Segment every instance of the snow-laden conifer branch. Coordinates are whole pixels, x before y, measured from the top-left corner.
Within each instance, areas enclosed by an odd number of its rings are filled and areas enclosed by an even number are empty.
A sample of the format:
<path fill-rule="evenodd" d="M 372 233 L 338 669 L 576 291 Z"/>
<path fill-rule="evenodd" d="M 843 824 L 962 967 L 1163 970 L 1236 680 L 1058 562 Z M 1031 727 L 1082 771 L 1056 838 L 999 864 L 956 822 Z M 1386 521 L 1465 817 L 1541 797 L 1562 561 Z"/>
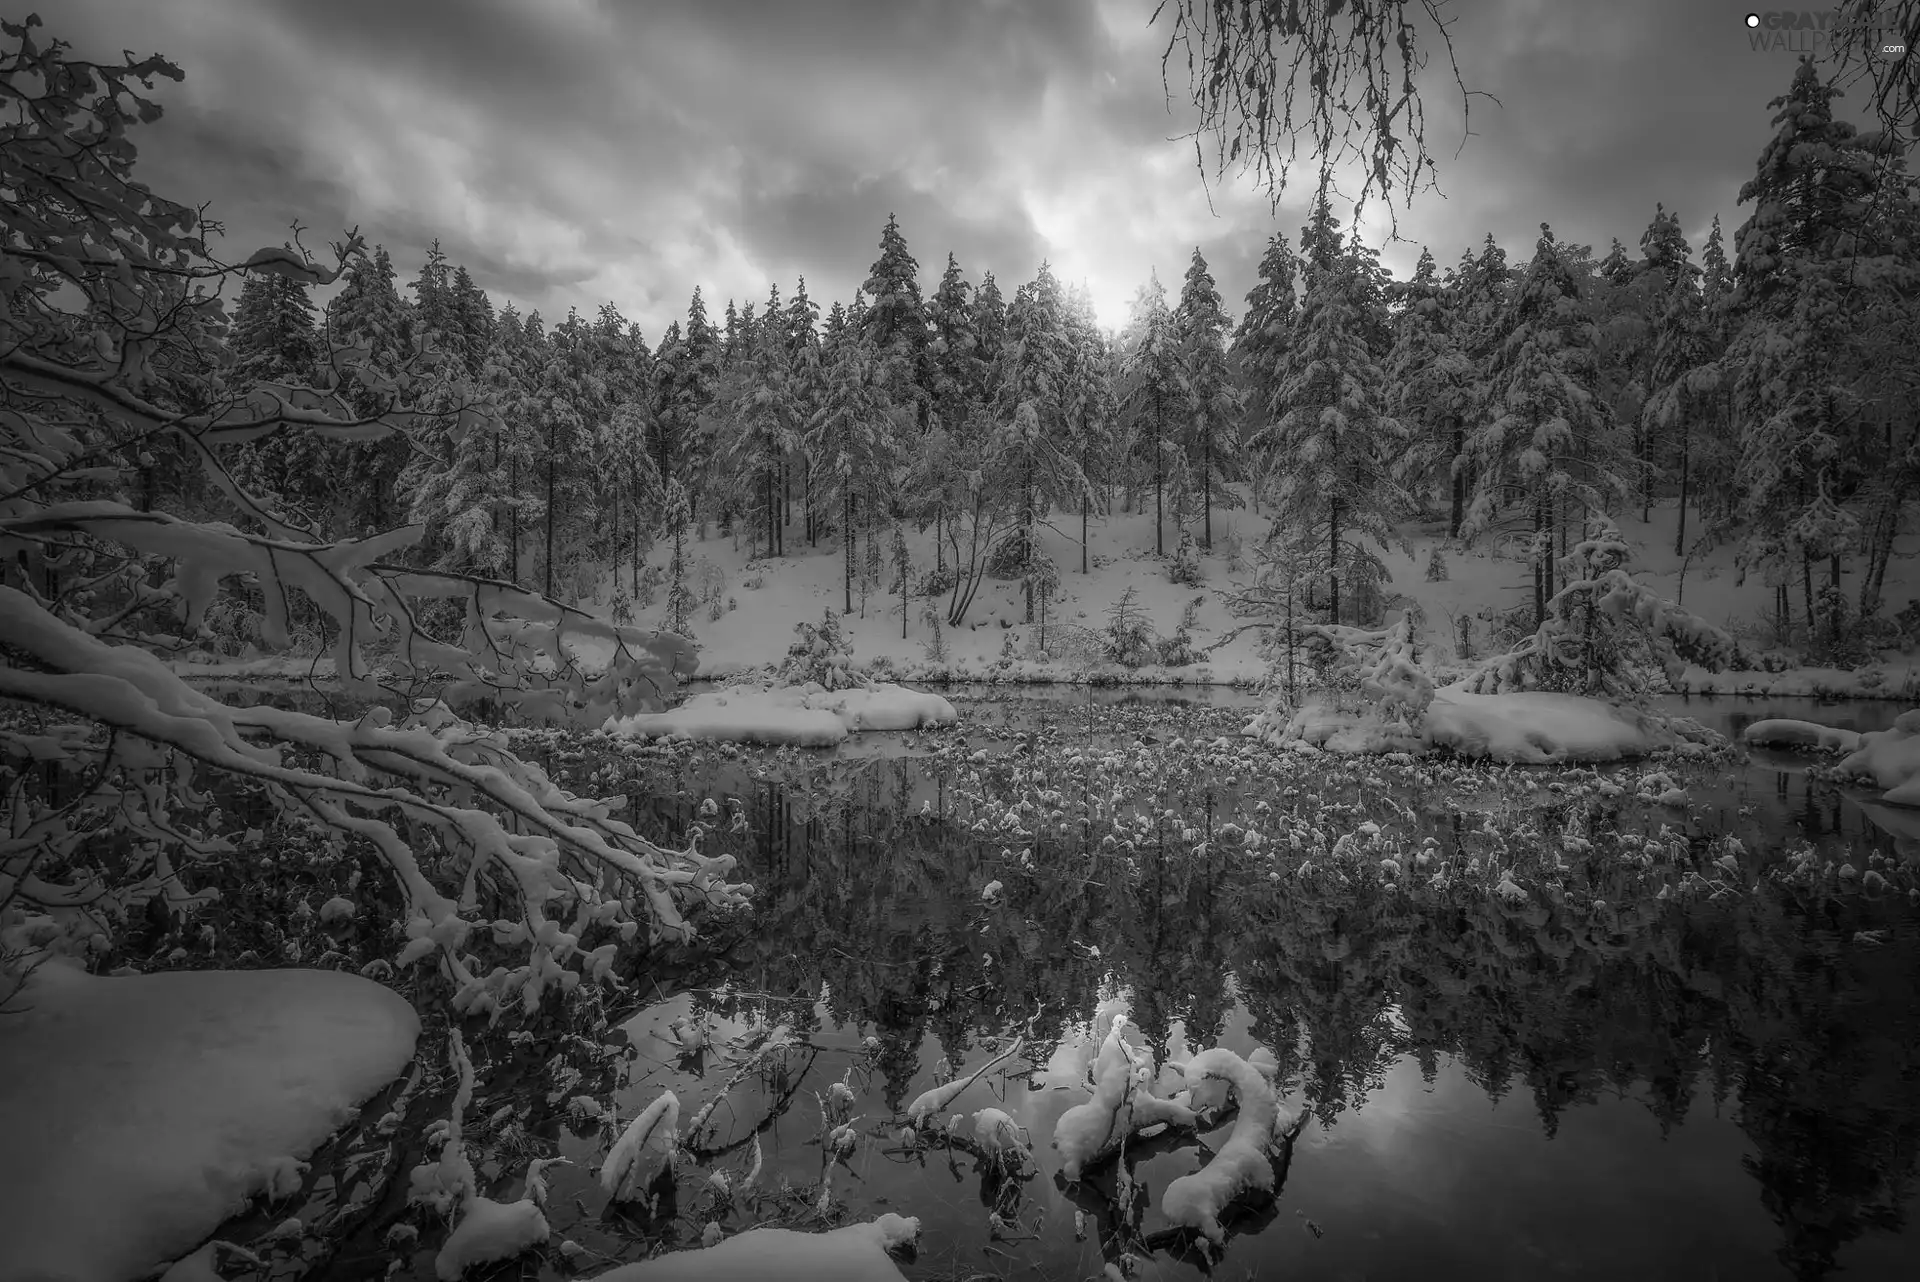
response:
<path fill-rule="evenodd" d="M 207 780 L 225 775 L 333 837 L 362 839 L 390 868 L 406 908 L 404 965 L 437 954 L 462 1012 L 537 1004 L 547 987 L 607 978 L 620 941 L 690 935 L 689 904 L 737 905 L 747 889 L 727 882 L 732 860 L 660 846 L 614 816 L 623 801 L 573 797 L 448 705 L 483 698 L 539 721 L 595 728 L 612 715 L 653 709 L 695 660 L 680 639 L 605 623 L 514 585 L 402 564 L 422 531 L 410 526 L 355 538 L 329 538 L 242 484 L 223 451 L 287 431 L 350 442 L 437 429 L 491 430 L 502 411 L 428 353 L 382 374 L 364 349 L 336 343 L 316 357 L 314 386 L 275 377 L 224 382 L 223 301 L 203 285 L 237 270 L 323 284 L 366 259 L 357 232 L 334 245 L 332 266 L 317 265 L 295 239 L 228 267 L 207 254 L 201 215 L 134 182 L 127 126 L 160 113 L 131 86 L 178 72 L 159 58 L 107 67 L 73 60 L 28 23 L 1 23 L 0 88 L 21 117 L 0 139 L 9 197 L 0 247 L 0 442 L 0 697 L 78 720 L 49 725 L 35 712 L 0 727 L 0 756 L 49 769 L 11 771 L 0 838 L 0 932 L 13 966 L 48 949 L 110 942 L 118 918 L 156 897 L 180 914 L 213 893 L 193 886 L 193 865 L 246 860 L 260 833 L 235 841 L 218 819 Z M 284 650 L 300 601 L 317 614 L 347 694 L 379 705 L 353 722 L 230 704 L 184 683 L 156 655 L 201 635 L 208 610 L 235 583 L 260 595 L 261 641 Z M 162 439 L 203 472 L 235 524 L 155 510 L 138 473 Z M 486 972 L 465 946 L 485 889 L 501 891 L 520 919 L 491 923 L 496 945 L 527 948 L 523 965 Z M 452 596 L 467 601 L 462 636 L 438 637 L 422 626 L 419 602 Z M 88 852 L 111 841 L 132 855 L 103 865 Z"/>

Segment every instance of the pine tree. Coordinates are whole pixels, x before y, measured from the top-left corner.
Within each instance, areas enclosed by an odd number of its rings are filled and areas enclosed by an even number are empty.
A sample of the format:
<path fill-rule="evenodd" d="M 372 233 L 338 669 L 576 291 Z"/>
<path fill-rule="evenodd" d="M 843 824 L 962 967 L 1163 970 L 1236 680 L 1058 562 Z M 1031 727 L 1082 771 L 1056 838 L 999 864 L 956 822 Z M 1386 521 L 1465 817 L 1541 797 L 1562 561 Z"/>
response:
<path fill-rule="evenodd" d="M 1449 537 L 1458 538 L 1465 511 L 1466 477 L 1462 464 L 1466 423 L 1475 405 L 1475 370 L 1458 339 L 1459 320 L 1454 292 L 1438 278 L 1432 254 L 1424 248 L 1411 279 L 1390 291 L 1397 311 L 1393 321 L 1394 342 L 1384 366 L 1389 392 L 1386 408 L 1408 431 L 1408 449 L 1398 473 L 1403 483 L 1423 489 L 1444 480 L 1449 497 Z"/>
<path fill-rule="evenodd" d="M 815 488 L 822 503 L 839 503 L 842 519 L 845 609 L 850 613 L 856 568 L 856 513 L 863 499 L 870 510 L 886 498 L 896 444 L 896 410 L 874 346 L 836 305 L 828 320 L 832 337 L 823 351 L 826 369 L 821 399 L 807 430 L 807 443 L 814 465 Z"/>
<path fill-rule="evenodd" d="M 666 629 L 682 636 L 692 637 L 692 620 L 699 603 L 691 585 L 691 570 L 687 554 L 687 538 L 693 515 L 684 487 L 677 478 L 666 483 L 663 522 L 671 547 L 667 572 L 667 597 L 665 603 Z"/>
<path fill-rule="evenodd" d="M 1276 493 L 1290 525 L 1324 532 L 1331 620 L 1341 622 L 1341 580 L 1379 581 L 1385 575 L 1383 564 L 1354 534 L 1384 548 L 1393 542 L 1390 522 L 1401 502 L 1391 478 L 1392 460 L 1406 432 L 1387 412 L 1385 374 L 1370 352 L 1366 336 L 1368 259 L 1353 251 L 1331 260 L 1305 262 L 1307 290 L 1275 397 L 1285 411 L 1264 430 L 1270 438 L 1269 453 L 1275 460 Z"/>
<path fill-rule="evenodd" d="M 305 284 L 283 274 L 249 272 L 244 279 L 228 340 L 233 362 L 225 380 L 233 391 L 243 393 L 259 383 L 306 384 L 314 374 L 320 351 L 320 336 L 314 319 L 315 309 Z M 234 478 L 250 491 L 301 511 L 310 525 L 318 523 L 329 498 L 323 452 L 312 434 L 282 430 L 237 448 L 233 464 Z"/>
<path fill-rule="evenodd" d="M 1868 480 L 1881 442 L 1861 427 L 1846 366 L 1867 294 L 1853 287 L 1862 260 L 1877 255 L 1868 220 L 1877 202 L 1883 157 L 1897 146 L 1881 136 L 1861 137 L 1850 123 L 1833 118 L 1834 88 L 1822 82 L 1812 59 L 1802 58 L 1788 93 L 1770 101 L 1776 133 L 1760 154 L 1756 173 L 1739 194 L 1755 211 L 1736 233 L 1732 310 L 1740 319 L 1726 360 L 1739 372 L 1732 385 L 1741 461 L 1737 481 L 1745 507 L 1747 563 L 1779 570 L 1797 565 L 1810 627 L 1814 608 L 1811 562 L 1827 558 L 1830 590 L 1829 639 L 1839 640 L 1838 589 L 1843 559 L 1857 547 L 1861 530 L 1852 502 Z"/>
<path fill-rule="evenodd" d="M 1145 453 L 1152 463 L 1154 480 L 1156 555 L 1164 556 L 1164 498 L 1171 447 L 1169 431 L 1181 401 L 1177 332 L 1161 285 L 1155 272 L 1132 300 L 1129 322 L 1123 338 L 1121 410 L 1130 426 L 1135 453 Z"/>
<path fill-rule="evenodd" d="M 1534 613 L 1536 627 L 1544 620 L 1547 600 L 1553 595 L 1553 537 L 1565 501 L 1577 503 L 1582 517 L 1605 510 L 1609 496 L 1625 497 L 1626 487 L 1618 474 L 1619 454 L 1610 417 L 1595 392 L 1598 339 L 1581 296 L 1577 276 L 1548 227 L 1542 223 L 1542 235 L 1504 321 L 1504 335 L 1489 374 L 1495 418 L 1470 436 L 1466 445 L 1478 468 L 1473 503 L 1463 529 L 1470 537 L 1491 527 L 1496 497 L 1520 498 L 1531 516 Z"/>
<path fill-rule="evenodd" d="M 346 284 L 326 308 L 327 342 L 364 348 L 364 360 L 346 374 L 338 391 L 356 414 L 370 418 L 400 403 L 395 379 L 411 355 L 408 311 L 395 286 L 395 270 L 385 249 L 377 246 L 373 256 L 357 258 L 348 269 Z M 322 451 L 329 460 L 322 473 L 332 481 L 332 505 L 343 514 L 347 528 L 357 533 L 393 525 L 397 484 L 407 461 L 408 441 L 395 435 L 372 441 L 345 443 Z"/>
<path fill-rule="evenodd" d="M 1215 283 L 1197 246 L 1186 274 L 1174 319 L 1179 345 L 1179 360 L 1188 410 L 1184 448 L 1189 459 L 1197 463 L 1201 483 L 1203 520 L 1202 549 L 1212 552 L 1211 518 L 1216 492 L 1231 505 L 1234 495 L 1225 487 L 1239 452 L 1233 430 L 1238 414 L 1238 400 L 1231 382 L 1226 350 L 1228 324 Z"/>
<path fill-rule="evenodd" d="M 936 572 L 945 568 L 944 528 L 959 478 L 952 457 L 971 419 L 969 408 L 974 390 L 984 382 L 977 368 L 979 341 L 975 331 L 970 282 L 965 279 L 951 252 L 939 286 L 927 306 L 930 334 L 926 360 L 929 425 L 915 452 L 908 492 L 918 500 L 916 516 L 933 518 Z"/>
<path fill-rule="evenodd" d="M 1037 524 L 1056 502 L 1081 498 L 1087 489 L 1066 424 L 1067 370 L 1070 359 L 1062 296 L 1049 264 L 1043 262 L 1034 281 L 1021 287 L 1008 314 L 1008 344 L 1002 349 L 994 434 L 987 447 L 994 471 L 1008 479 L 1016 506 L 1015 537 L 1028 624 L 1033 622 L 1033 588 L 1029 570 L 1037 551 Z"/>
<path fill-rule="evenodd" d="M 918 264 L 909 251 L 896 219 L 891 213 L 881 236 L 880 253 L 861 289 L 872 300 L 861 322 L 863 333 L 872 344 L 886 368 L 888 383 L 899 406 L 913 406 L 919 428 L 924 431 L 929 425 L 931 408 L 927 362 L 929 338 L 927 313 L 918 282 Z"/>
<path fill-rule="evenodd" d="M 1241 395 L 1242 410 L 1241 439 L 1250 443 L 1278 410 L 1273 403 L 1297 308 L 1295 285 L 1297 261 L 1283 232 L 1272 235 L 1257 270 L 1258 281 L 1246 296 L 1247 309 L 1235 331 L 1229 355 Z M 1256 457 L 1249 460 L 1254 474 L 1261 475 L 1273 465 L 1270 458 Z"/>
<path fill-rule="evenodd" d="M 1065 316 L 1068 350 L 1065 409 L 1070 424 L 1071 436 L 1078 448 L 1080 469 L 1086 483 L 1081 496 L 1081 573 L 1089 573 L 1089 527 L 1096 486 L 1103 478 L 1110 480 L 1114 470 L 1118 409 L 1115 393 L 1116 370 L 1112 350 L 1095 317 L 1090 291 L 1084 282 L 1069 295 Z"/>

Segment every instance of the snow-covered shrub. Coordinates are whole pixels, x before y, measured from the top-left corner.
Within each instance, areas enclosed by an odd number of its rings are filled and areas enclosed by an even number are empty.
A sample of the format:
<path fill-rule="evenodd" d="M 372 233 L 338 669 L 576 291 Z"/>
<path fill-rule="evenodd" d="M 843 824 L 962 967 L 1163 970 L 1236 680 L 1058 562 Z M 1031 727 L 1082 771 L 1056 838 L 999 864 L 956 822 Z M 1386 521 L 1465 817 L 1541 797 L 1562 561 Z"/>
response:
<path fill-rule="evenodd" d="M 1126 667 L 1137 668 L 1153 662 L 1155 658 L 1153 631 L 1137 601 L 1136 589 L 1130 586 L 1106 611 L 1107 623 L 1105 642 L 1105 658 Z"/>
<path fill-rule="evenodd" d="M 1430 582 L 1443 582 L 1448 580 L 1449 574 L 1447 563 L 1441 547 L 1437 544 L 1431 549 L 1425 571 L 1425 581 Z"/>
<path fill-rule="evenodd" d="M 779 673 L 780 682 L 787 685 L 817 684 L 829 690 L 868 687 L 871 677 L 853 663 L 851 644 L 845 637 L 835 612 L 829 607 L 823 611 L 822 621 L 818 625 L 802 620 L 794 626 L 798 638 L 791 646 Z"/>
<path fill-rule="evenodd" d="M 647 564 L 642 571 L 634 598 L 636 607 L 644 610 L 652 607 L 665 581 L 664 570 L 660 565 Z"/>
<path fill-rule="evenodd" d="M 1541 689 L 1636 701 L 1648 694 L 1657 678 L 1677 679 L 1688 662 L 1719 672 L 1744 660 L 1743 648 L 1725 632 L 1659 596 L 1633 578 L 1628 569 L 1630 549 L 1610 521 L 1594 517 L 1597 527 L 1558 563 L 1567 584 L 1547 602 L 1546 618 L 1537 629 L 1507 652 L 1485 660 L 1466 680 L 1466 689 L 1476 694 Z"/>
<path fill-rule="evenodd" d="M 929 630 L 929 638 L 923 645 L 924 652 L 931 661 L 938 663 L 945 662 L 948 655 L 948 648 L 944 633 L 942 611 L 930 604 L 923 612 L 922 621 Z"/>
<path fill-rule="evenodd" d="M 1179 543 L 1173 558 L 1168 567 L 1168 575 L 1171 582 L 1184 586 L 1200 586 L 1204 581 L 1199 561 L 1197 547 L 1190 531 L 1182 530 Z"/>
<path fill-rule="evenodd" d="M 915 589 L 915 595 L 923 597 L 941 596 L 951 591 L 957 579 L 955 570 L 950 566 L 943 565 L 925 571 L 918 579 Z"/>
<path fill-rule="evenodd" d="M 632 624 L 634 617 L 634 607 L 632 599 L 623 586 L 616 585 L 609 606 L 610 616 L 614 623 L 621 625 Z"/>
<path fill-rule="evenodd" d="M 1225 565 L 1229 574 L 1243 573 L 1247 566 L 1244 542 L 1237 530 L 1230 529 L 1227 533 L 1224 542 Z"/>

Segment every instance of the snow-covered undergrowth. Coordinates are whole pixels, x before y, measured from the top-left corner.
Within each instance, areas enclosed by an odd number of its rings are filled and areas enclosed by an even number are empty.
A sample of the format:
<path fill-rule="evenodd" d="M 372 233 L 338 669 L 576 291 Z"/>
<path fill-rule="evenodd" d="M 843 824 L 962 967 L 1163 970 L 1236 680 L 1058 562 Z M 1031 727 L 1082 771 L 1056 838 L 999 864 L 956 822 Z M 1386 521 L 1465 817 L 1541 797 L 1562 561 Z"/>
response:
<path fill-rule="evenodd" d="M 118 1282 L 184 1254 L 258 1193 L 285 1199 L 303 1186 L 305 1158 L 366 1099 L 395 1076 L 412 1055 L 420 1021 L 406 1001 L 384 987 L 356 976 L 320 971 L 189 972 L 112 978 L 92 976 L 55 959 L 39 967 L 0 1017 L 0 1132 L 7 1157 L 0 1166 L 0 1274 L 49 1282 Z"/>

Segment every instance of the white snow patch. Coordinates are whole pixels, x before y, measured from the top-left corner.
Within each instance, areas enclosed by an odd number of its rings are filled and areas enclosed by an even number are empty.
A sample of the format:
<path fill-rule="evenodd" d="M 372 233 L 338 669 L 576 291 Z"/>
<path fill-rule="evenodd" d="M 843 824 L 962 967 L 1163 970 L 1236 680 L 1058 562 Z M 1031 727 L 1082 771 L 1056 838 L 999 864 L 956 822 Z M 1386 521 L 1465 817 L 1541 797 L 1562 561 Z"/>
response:
<path fill-rule="evenodd" d="M 1440 747 L 1465 757 L 1529 764 L 1619 760 L 1640 757 L 1665 749 L 1698 750 L 1672 723 L 1628 707 L 1578 695 L 1538 691 L 1478 695 L 1453 686 L 1436 691 L 1420 729 L 1411 731 L 1374 713 L 1359 715 L 1341 711 L 1323 701 L 1313 699 L 1278 727 L 1266 713 L 1248 723 L 1242 732 L 1293 750 L 1322 750 L 1352 755 L 1426 752 Z"/>
<path fill-rule="evenodd" d="M 1920 708 L 1903 713 L 1888 731 L 1862 733 L 1857 749 L 1838 763 L 1836 768 L 1841 774 L 1865 777 L 1884 790 L 1880 801 L 1893 805 L 1920 807 Z"/>
<path fill-rule="evenodd" d="M 1272 1155 L 1275 1139 L 1291 1124 L 1292 1116 L 1280 1106 L 1273 1087 L 1259 1070 L 1231 1051 L 1218 1047 L 1198 1053 L 1182 1067 L 1189 1081 L 1220 1079 L 1231 1083 L 1239 1107 L 1234 1129 L 1210 1162 L 1198 1170 L 1171 1181 L 1162 1196 L 1162 1211 L 1173 1223 L 1195 1229 L 1216 1245 L 1223 1244 L 1225 1235 L 1219 1217 L 1231 1202 L 1249 1192 L 1270 1192 L 1273 1185 Z"/>
<path fill-rule="evenodd" d="M 420 1026 L 415 1012 L 397 993 L 355 975 L 316 970 L 205 971 L 102 978 L 57 960 L 42 965 L 9 1005 L 21 1013 L 0 1016 L 0 1127 L 8 1155 L 0 1167 L 0 1241 L 6 1244 L 8 1276 L 47 1282 L 112 1282 L 141 1275 L 188 1252 L 296 1160 L 309 1154 L 411 1059 Z"/>
<path fill-rule="evenodd" d="M 461 1220 L 436 1257 L 435 1270 L 440 1282 L 456 1282 L 470 1268 L 511 1258 L 549 1238 L 549 1226 L 538 1206 L 528 1199 L 504 1204 L 477 1195 L 468 1200 Z"/>
<path fill-rule="evenodd" d="M 1858 732 L 1826 726 L 1807 721 L 1781 718 L 1756 721 L 1747 726 L 1741 734 L 1745 742 L 1755 745 L 1797 747 L 1824 751 L 1855 752 L 1860 746 L 1860 736 Z"/>
<path fill-rule="evenodd" d="M 888 1249 L 913 1242 L 919 1234 L 919 1219 L 888 1213 L 871 1222 L 855 1224 L 817 1234 L 778 1228 L 754 1228 L 706 1248 L 671 1253 L 660 1258 L 623 1266 L 597 1276 L 594 1282 L 744 1282 L 748 1279 L 780 1279 L 784 1282 L 904 1282 L 904 1277 L 887 1254 Z"/>
<path fill-rule="evenodd" d="M 943 697 L 887 683 L 875 683 L 869 688 L 833 690 L 812 683 L 794 687 L 739 686 L 695 695 L 679 707 L 666 712 L 609 719 L 607 732 L 638 737 L 744 742 L 800 746 L 831 746 L 860 731 L 905 730 L 957 722 L 954 706 Z"/>

